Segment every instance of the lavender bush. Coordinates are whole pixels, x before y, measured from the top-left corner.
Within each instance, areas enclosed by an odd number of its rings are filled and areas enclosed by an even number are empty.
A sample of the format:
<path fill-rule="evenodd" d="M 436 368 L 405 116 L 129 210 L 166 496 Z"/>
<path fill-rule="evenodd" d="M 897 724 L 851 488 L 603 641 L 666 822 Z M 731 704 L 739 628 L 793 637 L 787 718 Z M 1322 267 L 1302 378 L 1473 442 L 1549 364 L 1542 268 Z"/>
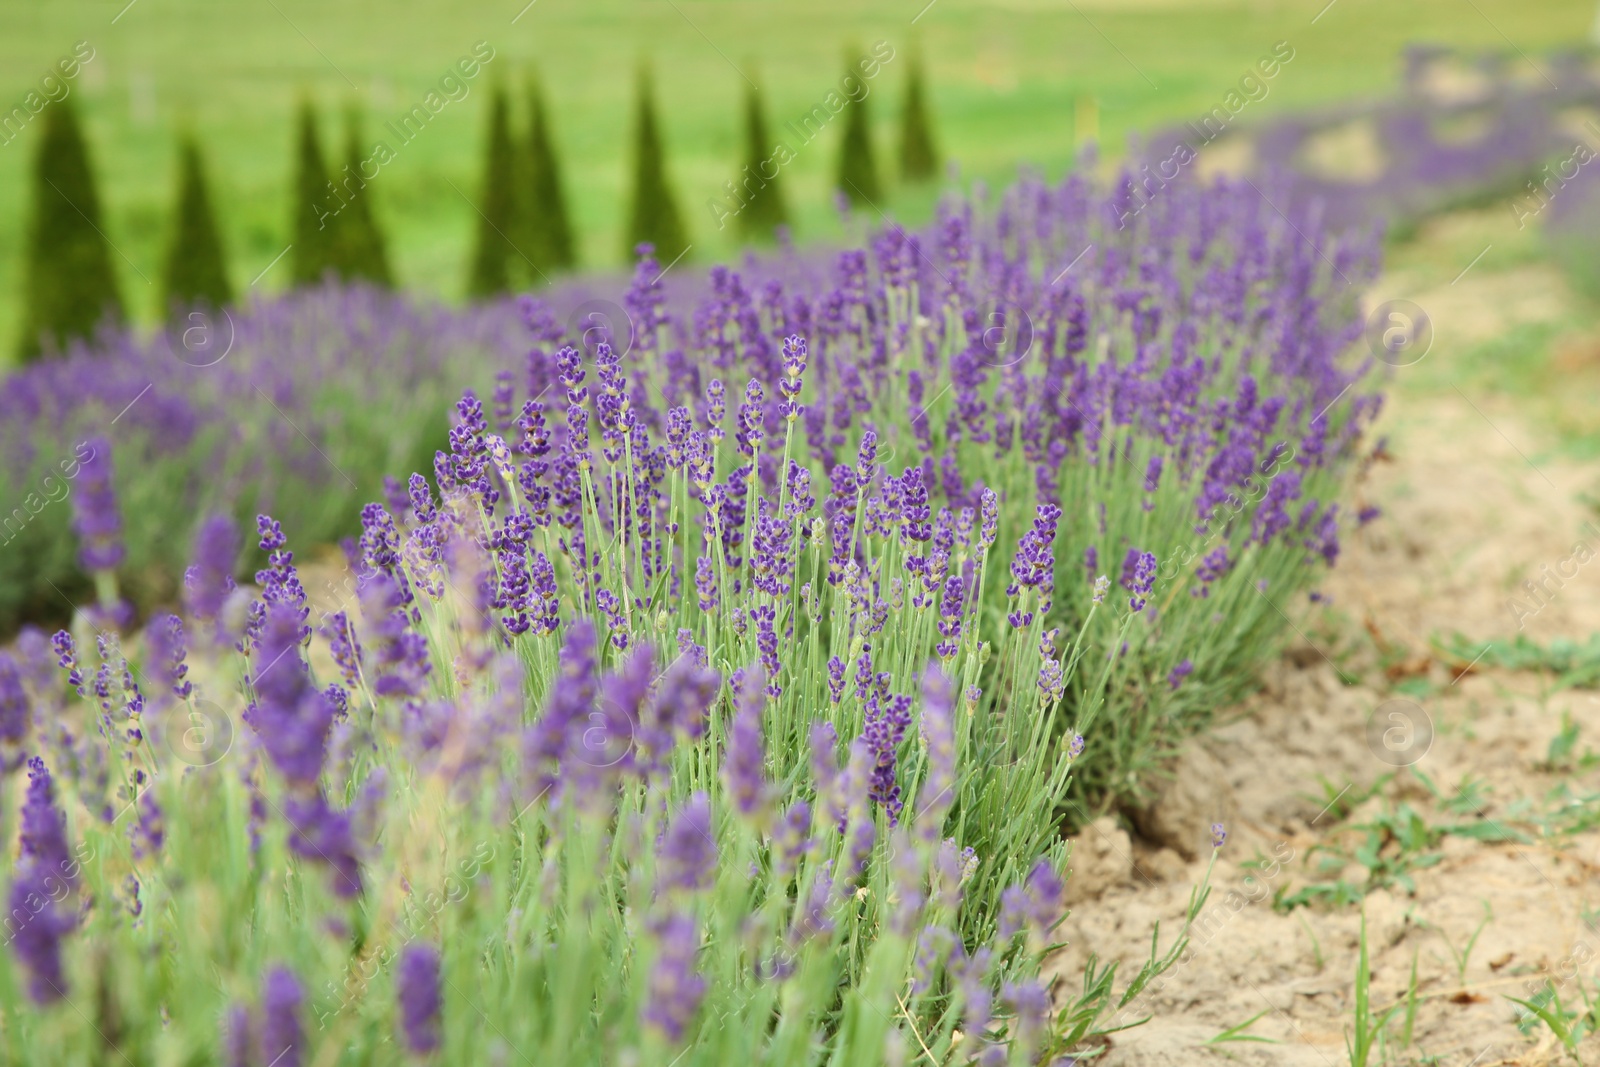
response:
<path fill-rule="evenodd" d="M 424 461 L 445 440 L 447 402 L 466 383 L 487 387 L 498 367 L 511 365 L 523 341 L 515 309 L 501 306 L 457 312 L 362 287 L 328 287 L 183 322 L 152 337 L 117 332 L 11 375 L 0 392 L 0 632 L 13 632 L 21 620 L 69 616 L 72 607 L 94 597 L 88 572 L 75 564 L 72 503 L 83 493 L 97 438 L 114 447 L 115 488 L 123 502 L 123 558 L 114 563 L 125 595 L 146 608 L 173 600 L 197 516 L 221 507 L 243 518 L 272 509 L 311 543 L 331 542 L 355 529 L 355 510 L 381 486 L 382 475 Z"/>
<path fill-rule="evenodd" d="M 589 331 L 580 350 L 538 301 L 520 307 L 532 340 L 522 375 L 500 375 L 486 404 L 466 392 L 432 466 L 361 510 L 351 603 L 313 618 L 283 523 L 261 514 L 251 538 L 266 564 L 246 586 L 231 573 L 243 536 L 223 514 L 202 522 L 184 582 L 184 617 L 158 615 L 126 649 L 116 632 L 121 538 L 131 537 L 139 502 L 107 496 L 129 463 L 109 440 L 75 500 L 80 557 L 101 605 L 49 641 L 32 629 L 0 663 L 0 733 L 8 774 L 29 767 L 0 991 L 11 1055 L 66 1063 L 110 1056 L 282 1067 L 317 1062 L 805 1063 L 1054 1061 L 1093 1042 L 1111 1015 L 1181 954 L 1187 926 L 1124 985 L 1096 963 L 1076 993 L 1053 995 L 1038 973 L 1061 913 L 1066 854 L 1058 828 L 1086 776 L 1100 798 L 1126 795 L 1150 755 L 1197 725 L 1280 636 L 1294 600 L 1338 552 L 1337 483 L 1376 404 L 1343 356 L 1357 330 L 1353 284 L 1373 269 L 1371 248 L 1283 221 L 1247 187 L 1179 188 L 1123 231 L 1117 199 L 1074 177 L 1057 187 L 1023 181 L 989 214 L 951 203 L 928 236 L 889 229 L 829 268 L 793 257 L 667 287 L 647 249 L 624 301 L 631 329 Z"/>
<path fill-rule="evenodd" d="M 874 673 L 868 645 L 847 688 L 832 669 L 768 672 L 768 642 L 729 623 L 740 609 L 689 611 L 671 657 L 560 597 L 537 549 L 522 572 L 494 515 L 497 493 L 516 501 L 518 480 L 493 478 L 502 448 L 465 400 L 440 498 L 416 477 L 405 533 L 378 505 L 367 508 L 358 555 L 363 626 L 337 611 L 311 623 L 304 588 L 278 522 L 261 515 L 256 531 L 268 561 L 251 588 L 216 580 L 215 545 L 229 543 L 227 519 L 209 521 L 187 580 L 190 626 L 171 615 L 151 622 L 135 665 L 112 631 L 24 635 L 18 661 L 0 656 L 0 685 L 14 691 L 32 756 L 0 978 L 12 1052 L 63 1062 L 115 1053 L 264 1065 L 351 1054 L 365 1062 L 538 1060 L 730 1063 L 876 1062 L 920 1053 L 938 1062 L 1055 1062 L 1178 957 L 1206 895 L 1198 889 L 1179 937 L 1119 990 L 1114 970 L 1091 967 L 1080 995 L 1056 1006 L 1038 971 L 1062 911 L 1064 852 L 1053 817 L 1084 739 L 1048 744 L 1064 672 L 1082 659 L 1081 632 L 1055 660 L 1033 650 L 1041 623 L 1000 631 L 997 655 L 1040 679 L 1038 689 L 955 683 L 982 677 L 980 643 L 949 628 L 938 634 L 901 605 Z M 754 616 L 781 596 L 756 587 L 744 599 Z M 238 683 L 194 684 L 189 660 Z M 307 640 L 326 653 L 329 681 L 305 657 Z M 575 529 L 601 520 L 594 504 L 579 502 Z M 520 617 L 519 590 L 533 597 L 534 615 Z M 816 644 L 823 617 L 800 621 Z M 727 677 L 712 663 L 745 661 Z"/>

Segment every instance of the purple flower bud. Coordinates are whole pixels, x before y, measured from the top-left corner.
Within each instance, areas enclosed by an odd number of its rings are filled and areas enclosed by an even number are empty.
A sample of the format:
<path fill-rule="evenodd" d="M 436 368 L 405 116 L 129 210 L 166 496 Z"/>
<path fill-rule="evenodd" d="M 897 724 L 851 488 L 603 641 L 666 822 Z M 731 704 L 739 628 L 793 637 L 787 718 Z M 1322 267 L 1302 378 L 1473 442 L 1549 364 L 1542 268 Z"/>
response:
<path fill-rule="evenodd" d="M 254 1058 L 253 1051 L 255 1042 L 251 1017 L 248 1007 L 235 1001 L 229 1008 L 225 1017 L 223 1037 L 224 1056 L 226 1067 L 251 1067 Z"/>
<path fill-rule="evenodd" d="M 20 765 L 22 747 L 30 728 L 30 707 L 21 671 L 10 653 L 0 651 L 0 770 L 8 772 Z"/>
<path fill-rule="evenodd" d="M 765 777 L 765 759 L 761 723 L 766 696 L 761 668 L 742 673 L 737 712 L 728 733 L 723 768 L 723 778 L 730 799 L 737 810 L 759 830 L 765 828 L 771 817 L 771 787 Z"/>
<path fill-rule="evenodd" d="M 101 436 L 86 442 L 91 451 L 91 456 L 80 465 L 78 490 L 71 499 L 74 514 L 73 529 L 79 540 L 81 565 L 88 571 L 110 571 L 118 567 L 124 558 L 125 550 L 122 538 L 122 523 L 113 482 L 113 472 L 110 442 Z"/>
<path fill-rule="evenodd" d="M 704 792 L 696 792 L 691 796 L 668 826 L 659 843 L 658 854 L 662 885 L 670 889 L 694 892 L 709 889 L 715 878 L 718 853 L 713 836 L 709 799 Z"/>
<path fill-rule="evenodd" d="M 435 1051 L 440 1045 L 440 1016 L 442 1004 L 440 953 L 434 945 L 422 943 L 411 943 L 403 950 L 398 963 L 396 981 L 398 1005 L 407 1046 L 411 1052 L 422 1056 Z"/>
<path fill-rule="evenodd" d="M 686 914 L 672 914 L 651 924 L 657 951 L 648 982 L 648 998 L 641 1013 L 642 1021 L 674 1043 L 682 1041 L 689 1023 L 697 1011 L 707 989 L 706 980 L 694 968 L 701 941 L 694 919 Z"/>
<path fill-rule="evenodd" d="M 273 763 L 290 782 L 303 785 L 314 784 L 320 776 L 326 753 L 326 742 L 334 711 L 324 694 L 313 688 L 300 652 L 302 614 L 288 603 L 275 603 L 269 608 L 261 640 L 251 657 L 257 671 L 253 680 L 257 699 L 247 716 Z"/>
<path fill-rule="evenodd" d="M 301 1067 L 304 1038 L 300 1016 L 304 996 L 300 982 L 289 968 L 279 966 L 271 970 L 265 980 L 262 1001 L 263 1018 L 262 1031 L 262 1061 L 278 1067 Z"/>
<path fill-rule="evenodd" d="M 187 679 L 186 651 L 182 621 L 175 615 L 169 614 L 152 619 L 146 630 L 154 666 L 164 677 L 174 695 L 182 700 L 192 693 L 192 685 Z"/>
<path fill-rule="evenodd" d="M 1192 661 L 1186 658 L 1177 665 L 1169 672 L 1167 679 L 1171 688 L 1175 690 L 1180 686 L 1182 682 L 1194 669 Z"/>
<path fill-rule="evenodd" d="M 192 621 L 216 622 L 228 596 L 235 589 L 234 574 L 240 548 L 240 535 L 237 525 L 227 515 L 211 515 L 201 523 L 197 532 L 193 560 L 185 575 L 184 600 Z"/>

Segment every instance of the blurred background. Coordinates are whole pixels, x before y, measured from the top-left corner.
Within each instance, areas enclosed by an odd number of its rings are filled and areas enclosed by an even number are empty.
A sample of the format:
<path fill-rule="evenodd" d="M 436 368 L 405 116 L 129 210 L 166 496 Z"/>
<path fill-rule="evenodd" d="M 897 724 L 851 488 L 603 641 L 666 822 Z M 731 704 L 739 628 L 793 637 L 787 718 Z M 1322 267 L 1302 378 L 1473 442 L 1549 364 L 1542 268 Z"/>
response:
<path fill-rule="evenodd" d="M 83 129 L 127 316 L 149 326 L 160 318 L 162 260 L 173 224 L 180 131 L 192 131 L 201 153 L 234 292 L 279 292 L 289 284 L 289 244 L 297 106 L 306 99 L 318 106 L 324 153 L 334 171 L 345 162 L 343 113 L 358 109 L 366 141 L 388 140 L 396 151 L 366 192 L 400 286 L 458 302 L 467 292 L 494 86 L 508 89 L 512 133 L 522 131 L 526 79 L 541 81 L 582 268 L 623 269 L 637 70 L 650 63 L 665 161 L 696 262 L 732 259 L 741 237 L 709 207 L 744 163 L 744 93 L 758 84 L 767 124 L 776 133 L 838 89 L 849 50 L 886 42 L 895 56 L 870 83 L 868 113 L 884 189 L 873 207 L 911 225 L 927 220 L 942 184 L 897 182 L 896 159 L 911 58 L 920 57 L 941 182 L 1003 184 L 1023 165 L 1057 178 L 1091 139 L 1107 160 L 1124 156 L 1130 134 L 1150 134 L 1210 113 L 1282 41 L 1294 55 L 1233 120 L 1237 129 L 1258 130 L 1280 117 L 1330 105 L 1380 101 L 1402 91 L 1406 46 L 1422 43 L 1501 58 L 1500 77 L 1537 83 L 1552 53 L 1586 46 L 1596 17 L 1593 0 L 1334 0 L 854 0 L 549 0 L 459 3 L 278 0 L 63 0 L 40 5 L 9 0 L 0 14 L 0 108 L 14 109 L 83 41 L 93 52 L 69 86 Z M 41 140 L 38 120 L 0 133 L 0 360 L 16 358 L 32 163 Z M 797 244 L 838 241 L 844 226 L 833 199 L 842 122 L 833 124 L 783 168 L 788 213 Z M 424 99 L 477 44 L 493 55 L 411 142 L 401 143 L 384 127 Z M 1360 168 L 1363 136 L 1347 132 L 1310 153 Z"/>

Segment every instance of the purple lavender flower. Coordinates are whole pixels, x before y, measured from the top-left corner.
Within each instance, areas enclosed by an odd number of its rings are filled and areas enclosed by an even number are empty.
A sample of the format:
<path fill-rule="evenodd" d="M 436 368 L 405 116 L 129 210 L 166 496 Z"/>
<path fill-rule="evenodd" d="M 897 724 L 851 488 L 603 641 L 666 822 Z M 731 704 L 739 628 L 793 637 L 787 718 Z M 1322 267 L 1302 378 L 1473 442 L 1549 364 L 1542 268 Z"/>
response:
<path fill-rule="evenodd" d="M 301 1012 L 304 996 L 300 981 L 289 968 L 278 966 L 268 972 L 263 988 L 261 1041 L 263 1061 L 278 1067 L 301 1067 L 304 1039 L 301 1021 Z"/>
<path fill-rule="evenodd" d="M 16 769 L 22 762 L 22 747 L 27 737 L 30 726 L 30 710 L 28 697 L 24 687 L 22 674 L 15 659 L 8 652 L 0 652 L 0 771 L 9 772 Z"/>
<path fill-rule="evenodd" d="M 763 415 L 764 405 L 764 392 L 759 382 L 753 379 L 748 382 L 744 400 L 740 405 L 738 411 L 738 425 L 736 433 L 736 442 L 740 450 L 744 455 L 753 457 L 760 448 L 765 436 Z"/>
<path fill-rule="evenodd" d="M 1193 671 L 1194 667 L 1192 661 L 1186 658 L 1169 671 L 1167 679 L 1171 688 L 1175 690 L 1181 685 L 1183 680 Z"/>
<path fill-rule="evenodd" d="M 538 795 L 557 791 L 560 785 L 558 772 L 575 739 L 587 725 L 598 691 L 596 672 L 596 631 L 589 619 L 577 619 L 569 626 L 559 658 L 559 671 L 550 688 L 543 715 L 523 736 L 523 759 Z"/>
<path fill-rule="evenodd" d="M 52 894 L 52 884 L 40 869 L 24 864 L 13 877 L 8 902 L 8 925 L 12 927 L 11 944 L 18 960 L 29 975 L 28 994 L 37 1005 L 48 1005 L 65 997 L 67 986 L 61 959 L 61 941 L 75 926 L 73 919 L 59 908 Z"/>
<path fill-rule="evenodd" d="M 91 456 L 82 462 L 79 474 L 78 491 L 72 498 L 74 517 L 73 528 L 80 544 L 79 558 L 83 567 L 91 572 L 116 570 L 126 556 L 122 536 L 122 523 L 113 482 L 111 443 L 103 437 L 95 437 L 84 443 L 91 449 Z"/>
<path fill-rule="evenodd" d="M 20 818 L 20 855 L 23 863 L 39 870 L 49 877 L 64 879 L 71 887 L 76 885 L 78 869 L 66 839 L 65 818 L 56 805 L 52 776 L 40 756 L 28 760 L 29 783 Z"/>
<path fill-rule="evenodd" d="M 796 800 L 790 805 L 779 824 L 772 844 L 773 874 L 780 884 L 785 883 L 795 874 L 804 855 L 810 851 L 813 844 L 811 837 L 812 813 L 811 806 L 803 800 Z"/>
<path fill-rule="evenodd" d="M 828 684 L 829 693 L 832 703 L 837 704 L 841 701 L 845 682 L 845 663 L 839 656 L 831 656 L 827 664 Z"/>
<path fill-rule="evenodd" d="M 347 685 L 353 688 L 360 684 L 361 647 L 353 625 L 344 611 L 330 613 L 325 619 L 322 628 L 323 635 L 328 639 L 330 652 L 334 661 Z"/>
<path fill-rule="evenodd" d="M 1226 840 L 1227 836 L 1227 831 L 1222 823 L 1213 823 L 1211 827 L 1211 843 L 1213 849 L 1220 849 Z"/>
<path fill-rule="evenodd" d="M 927 756 L 926 771 L 918 797 L 919 810 L 914 813 L 918 829 L 925 842 L 938 840 L 944 820 L 954 801 L 957 775 L 953 717 L 954 707 L 952 684 L 948 676 L 938 667 L 929 664 L 922 677 L 922 704 L 919 729 Z"/>
<path fill-rule="evenodd" d="M 1146 493 L 1155 493 L 1159 485 L 1163 468 L 1163 456 L 1157 455 L 1149 459 L 1144 480 L 1144 489 Z"/>
<path fill-rule="evenodd" d="M 779 383 L 779 390 L 783 397 L 781 411 L 785 418 L 792 422 L 803 413 L 803 407 L 796 402 L 802 387 L 802 378 L 807 365 L 807 345 L 804 338 L 792 335 L 783 340 L 782 355 L 784 376 Z"/>
<path fill-rule="evenodd" d="M 326 739 L 335 712 L 324 694 L 313 688 L 300 652 L 302 614 L 292 603 L 279 602 L 268 609 L 264 631 L 251 659 L 256 666 L 254 681 L 256 700 L 247 717 L 277 769 L 292 783 L 312 786 L 320 777 L 326 753 Z"/>
<path fill-rule="evenodd" d="M 756 668 L 741 674 L 737 710 L 728 733 L 722 774 L 728 795 L 737 810 L 758 830 L 764 830 L 771 817 L 772 789 L 765 776 L 765 756 L 761 725 L 766 696 L 763 671 Z"/>
<path fill-rule="evenodd" d="M 1022 885 L 1009 887 L 1002 894 L 998 934 L 1002 941 L 1008 939 L 1025 929 L 1042 942 L 1062 916 L 1064 887 L 1062 880 L 1047 860 L 1040 860 L 1032 869 Z"/>
<path fill-rule="evenodd" d="M 642 1022 L 660 1032 L 672 1044 L 682 1041 L 689 1023 L 697 1011 L 707 989 L 706 980 L 694 969 L 700 938 L 693 918 L 686 914 L 671 914 L 652 923 L 656 954 L 649 976 L 647 999 L 641 1013 Z"/>
<path fill-rule="evenodd" d="M 189 697 L 192 691 L 192 685 L 187 679 L 186 648 L 182 621 L 175 615 L 169 614 L 152 619 L 146 630 L 151 656 L 173 695 L 181 699 Z"/>
<path fill-rule="evenodd" d="M 897 750 L 910 722 L 911 697 L 895 695 L 882 700 L 875 692 L 867 702 L 863 735 L 873 759 L 873 766 L 868 793 L 870 799 L 884 807 L 891 826 L 897 825 L 903 805 L 900 788 L 896 781 Z"/>
<path fill-rule="evenodd" d="M 402 951 L 397 967 L 396 981 L 398 1005 L 407 1046 L 414 1054 L 427 1055 L 440 1046 L 440 1016 L 442 1004 L 440 953 L 434 945 L 422 943 L 411 943 Z"/>
<path fill-rule="evenodd" d="M 249 1008 L 242 1003 L 236 1002 L 230 1005 L 225 1017 L 223 1031 L 224 1058 L 226 1067 L 252 1067 L 255 1038 Z"/>
<path fill-rule="evenodd" d="M 1001 1000 L 1015 1015 L 1017 1022 L 1016 1042 L 1025 1055 L 1030 1053 L 1047 1027 L 1052 1010 L 1051 1000 L 1048 992 L 1044 986 L 1034 981 L 1006 982 L 1001 989 Z"/>
<path fill-rule="evenodd" d="M 980 502 L 981 526 L 979 536 L 980 550 L 985 551 L 994 544 L 998 531 L 998 496 L 988 487 L 982 491 Z"/>
<path fill-rule="evenodd" d="M 293 796 L 285 798 L 284 813 L 291 829 L 289 844 L 291 851 L 311 861 L 323 864 L 329 869 L 332 890 L 340 897 L 352 898 L 361 894 L 363 884 L 359 861 L 356 855 L 349 811 L 335 811 L 319 791 L 308 800 Z"/>
<path fill-rule="evenodd" d="M 635 738 L 637 768 L 642 775 L 654 774 L 665 766 L 666 759 L 679 737 L 699 738 L 705 730 L 708 711 L 717 696 L 721 680 L 718 672 L 707 667 L 703 661 L 704 650 L 691 644 L 667 669 L 642 710 Z"/>
<path fill-rule="evenodd" d="M 66 984 L 61 957 L 61 941 L 76 925 L 74 916 L 65 899 L 78 883 L 78 865 L 67 844 L 64 817 L 55 804 L 52 779 L 43 761 L 36 756 L 29 761 L 29 786 L 21 813 L 20 856 L 12 881 L 8 905 L 11 942 L 18 959 L 29 975 L 29 994 L 36 1004 L 49 1004 L 66 996 Z"/>
<path fill-rule="evenodd" d="M 946 579 L 940 601 L 938 629 L 941 639 L 934 651 L 941 660 L 949 659 L 958 651 L 962 628 L 963 606 L 963 584 L 959 575 L 951 575 Z"/>
<path fill-rule="evenodd" d="M 240 548 L 240 538 L 237 526 L 227 515 L 212 515 L 202 521 L 197 531 L 192 563 L 185 572 L 184 602 L 193 622 L 216 622 L 226 600 L 235 587 L 234 571 Z"/>
<path fill-rule="evenodd" d="M 710 888 L 716 875 L 717 849 L 713 836 L 709 797 L 702 791 L 692 795 L 669 824 L 659 843 L 660 884 L 669 889 L 694 892 Z"/>
<path fill-rule="evenodd" d="M 1132 611 L 1141 612 L 1153 587 L 1157 569 L 1156 557 L 1150 553 L 1130 549 L 1123 568 L 1123 585 L 1130 593 L 1129 605 Z"/>
<path fill-rule="evenodd" d="M 715 571 L 711 560 L 702 556 L 697 559 L 695 582 L 699 607 L 702 612 L 714 612 L 719 604 Z"/>

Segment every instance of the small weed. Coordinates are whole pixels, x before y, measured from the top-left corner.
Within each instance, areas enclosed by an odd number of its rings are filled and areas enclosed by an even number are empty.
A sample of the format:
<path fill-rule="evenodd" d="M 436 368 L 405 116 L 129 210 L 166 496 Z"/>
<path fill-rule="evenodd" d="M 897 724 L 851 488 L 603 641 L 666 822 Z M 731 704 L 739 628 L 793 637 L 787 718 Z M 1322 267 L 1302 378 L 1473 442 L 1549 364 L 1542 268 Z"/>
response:
<path fill-rule="evenodd" d="M 1563 709 L 1561 717 L 1561 729 L 1549 743 L 1546 759 L 1538 766 L 1543 771 L 1562 771 L 1587 770 L 1600 763 L 1600 756 L 1586 746 L 1582 756 L 1575 756 L 1580 730 L 1569 709 Z"/>
<path fill-rule="evenodd" d="M 1470 964 L 1470 959 L 1481 933 L 1492 920 L 1492 910 L 1488 901 L 1483 900 L 1484 917 L 1459 951 L 1441 927 L 1431 926 L 1444 942 L 1456 966 L 1458 985 L 1465 985 L 1465 973 Z"/>
<path fill-rule="evenodd" d="M 1301 917 L 1300 921 L 1312 943 L 1314 962 L 1317 973 L 1321 973 L 1325 965 L 1325 957 L 1319 941 L 1309 924 Z"/>
<path fill-rule="evenodd" d="M 1394 777 L 1393 772 L 1381 776 L 1365 787 L 1359 787 L 1350 782 L 1338 787 L 1331 781 L 1319 775 L 1318 780 L 1323 794 L 1319 797 L 1308 794 L 1301 794 L 1302 799 L 1318 804 L 1322 811 L 1314 822 L 1320 822 L 1325 818 L 1335 822 L 1342 821 L 1358 806 L 1379 793 Z"/>
<path fill-rule="evenodd" d="M 1264 1010 L 1247 1020 L 1218 1034 L 1205 1042 L 1204 1045 L 1218 1045 L 1230 1042 L 1280 1043 L 1276 1039 L 1250 1034 L 1246 1032 L 1253 1024 L 1273 1010 L 1269 1008 Z"/>
<path fill-rule="evenodd" d="M 1410 770 L 1414 778 L 1422 783 L 1443 810 L 1458 816 L 1479 815 L 1487 805 L 1492 787 L 1482 778 L 1474 778 L 1470 774 L 1458 783 L 1453 794 L 1447 795 L 1434 783 L 1432 779 L 1414 765 Z"/>
<path fill-rule="evenodd" d="M 1531 1034 L 1540 1021 L 1551 1030 L 1575 1062 L 1582 1063 L 1577 1050 L 1584 1036 L 1594 1025 L 1593 1010 L 1587 1013 L 1567 1010 L 1562 1003 L 1559 993 L 1553 985 L 1549 984 L 1528 1000 L 1511 997 L 1505 998 L 1520 1006 L 1518 1028 L 1525 1034 Z"/>
<path fill-rule="evenodd" d="M 1600 688 L 1600 634 L 1594 634 L 1583 644 L 1557 637 L 1547 647 L 1520 635 L 1510 641 L 1475 642 L 1457 634 L 1436 644 L 1442 654 L 1465 664 L 1474 660 L 1481 666 L 1523 671 L 1549 672 L 1556 675 L 1552 691 L 1574 688 Z"/>
<path fill-rule="evenodd" d="M 1417 1007 L 1418 971 L 1418 954 L 1414 951 L 1409 980 L 1404 1004 L 1405 1012 L 1402 1033 L 1402 1048 L 1411 1046 L 1413 1038 Z"/>
<path fill-rule="evenodd" d="M 1529 835 L 1498 820 L 1481 818 L 1446 824 L 1431 824 L 1409 804 L 1402 803 L 1367 822 L 1348 828 L 1364 835 L 1352 851 L 1331 843 L 1314 846 L 1307 855 L 1323 854 L 1317 869 L 1324 875 L 1340 872 L 1355 862 L 1368 872 L 1362 885 L 1343 879 L 1313 883 L 1291 893 L 1285 885 L 1274 894 L 1274 909 L 1283 912 L 1310 904 L 1341 905 L 1355 903 L 1374 890 L 1397 886 L 1409 894 L 1416 893 L 1414 873 L 1437 865 L 1444 856 L 1436 848 L 1445 836 L 1452 835 L 1489 843 L 1500 842 L 1529 843 Z M 1481 783 L 1466 782 L 1452 799 L 1458 809 L 1466 807 L 1473 790 L 1481 790 Z M 1437 787 L 1423 776 L 1422 780 L 1438 795 Z"/>
<path fill-rule="evenodd" d="M 1402 1007 L 1398 1004 L 1374 1018 L 1370 1003 L 1370 977 L 1366 919 L 1362 908 L 1357 971 L 1355 979 L 1354 1000 L 1354 1033 L 1347 1036 L 1347 1048 L 1351 1067 L 1369 1067 L 1375 1042 L 1382 1040 L 1382 1034 L 1389 1020 Z"/>

